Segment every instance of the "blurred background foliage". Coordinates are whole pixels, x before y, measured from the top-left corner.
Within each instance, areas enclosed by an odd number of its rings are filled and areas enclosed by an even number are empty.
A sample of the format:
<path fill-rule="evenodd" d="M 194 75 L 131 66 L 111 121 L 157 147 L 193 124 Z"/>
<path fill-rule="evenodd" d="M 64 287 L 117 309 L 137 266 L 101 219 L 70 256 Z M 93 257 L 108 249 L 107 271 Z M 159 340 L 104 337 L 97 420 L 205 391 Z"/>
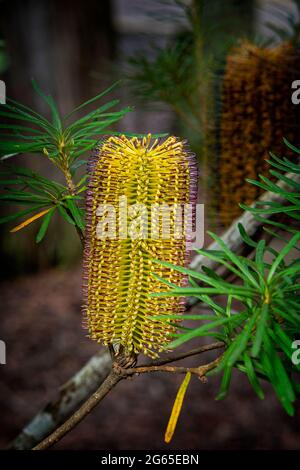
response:
<path fill-rule="evenodd" d="M 200 174 L 200 199 L 207 204 L 208 223 L 216 227 L 227 225 L 239 213 L 238 202 L 250 203 L 260 191 L 254 188 L 248 191 L 244 184 L 245 177 L 255 178 L 261 172 L 267 172 L 264 155 L 284 134 L 297 146 L 298 107 L 289 107 L 289 82 L 299 70 L 290 63 L 298 61 L 299 0 L 284 2 L 247 0 L 240 2 L 233 0 L 155 0 L 145 3 L 119 0 L 100 2 L 89 0 L 79 7 L 69 0 L 52 2 L 28 0 L 26 4 L 20 0 L 10 2 L 1 0 L 0 36 L 5 42 L 5 54 L 10 59 L 1 75 L 7 84 L 9 96 L 29 106 L 49 119 L 47 105 L 30 87 L 30 78 L 34 77 L 44 91 L 50 91 L 62 115 L 111 84 L 115 78 L 128 78 L 114 93 L 112 99 L 120 98 L 124 105 L 135 104 L 135 112 L 110 129 L 143 132 L 174 132 L 188 139 L 199 158 Z M 72 230 L 64 226 L 55 217 L 45 244 L 35 247 L 35 227 L 29 226 L 21 234 L 9 235 L 6 228 L 2 228 L 0 235 L 5 276 L 55 265 L 69 265 L 80 258 L 80 246 Z M 52 179 L 55 171 L 46 159 L 29 154 L 26 158 L 16 157 L 15 161 Z M 259 69 L 265 63 L 267 56 L 272 56 L 269 75 L 260 81 L 269 84 L 258 87 Z M 293 44 L 295 53 L 291 53 L 287 68 L 282 66 L 282 58 L 286 51 L 275 53 L 286 44 Z M 277 125 L 270 130 L 270 120 L 275 108 Z M 240 56 L 245 66 L 240 67 L 238 61 Z M 286 116 L 283 126 L 281 116 Z"/>
<path fill-rule="evenodd" d="M 9 66 L 1 73 L 1 77 L 6 83 L 8 96 L 30 107 L 50 120 L 51 110 L 45 100 L 41 99 L 31 86 L 31 78 L 36 79 L 42 89 L 51 93 L 59 108 L 60 115 L 65 115 L 79 104 L 95 95 L 112 83 L 105 78 L 106 62 L 113 59 L 115 42 L 112 25 L 111 2 L 101 2 L 89 0 L 83 3 L 67 1 L 62 2 L 55 0 L 53 2 L 29 0 L 25 2 L 18 0 L 11 2 L 3 0 L 1 4 L 0 37 L 4 39 L 7 53 L 10 59 Z M 1 275 L 6 277 L 59 265 L 72 265 L 80 260 L 81 248 L 76 234 L 70 224 L 63 224 L 56 216 L 50 226 L 47 241 L 38 247 L 35 243 L 36 229 L 35 224 L 30 225 L 20 233 L 10 234 L 8 226 L 1 226 L 0 238 L 2 259 Z M 27 167 L 51 179 L 57 176 L 57 170 L 44 156 L 29 154 L 14 158 L 13 164 Z M 104 73 L 96 81 L 90 74 L 96 68 Z M 2 122 L 6 118 L 0 117 Z"/>
<path fill-rule="evenodd" d="M 244 181 L 246 177 L 257 177 L 261 173 L 266 174 L 269 165 L 265 163 L 265 154 L 271 149 L 282 152 L 282 135 L 299 144 L 299 108 L 290 106 L 290 86 L 299 74 L 299 0 L 290 3 L 291 11 L 279 2 L 275 2 L 264 20 L 263 2 L 247 1 L 242 2 L 230 1 L 206 2 L 202 0 L 185 1 L 159 0 L 159 5 L 176 4 L 186 21 L 180 24 L 180 31 L 162 48 L 156 48 L 152 58 L 141 52 L 129 59 L 129 78 L 134 90 L 145 102 L 161 101 L 168 104 L 178 118 L 179 131 L 188 138 L 200 161 L 202 196 L 209 209 L 210 223 L 228 225 L 240 214 L 239 202 L 252 203 L 259 194 L 257 188 L 245 188 Z M 259 15 L 265 30 L 258 25 Z"/>
<path fill-rule="evenodd" d="M 82 2 L 67 0 L 0 0 L 0 79 L 6 82 L 8 96 L 39 114 L 52 125 L 60 125 L 47 99 L 41 97 L 30 84 L 33 77 L 48 98 L 49 92 L 57 106 L 60 120 L 72 110 L 107 88 L 119 78 L 128 78 L 99 103 L 90 103 L 89 108 L 81 109 L 70 125 L 98 107 L 119 99 L 118 111 L 134 104 L 134 112 L 126 113 L 120 122 L 110 123 L 110 131 L 174 133 L 187 138 L 198 155 L 200 172 L 199 199 L 210 207 L 207 227 L 214 226 L 219 234 L 238 212 L 237 202 L 249 203 L 261 190 L 273 188 L 274 171 L 256 187 L 245 183 L 245 178 L 257 179 L 257 174 L 269 171 L 265 161 L 267 151 L 277 149 L 284 134 L 299 149 L 298 108 L 290 103 L 290 81 L 298 70 L 299 0 L 150 0 L 86 0 Z M 73 223 L 80 229 L 84 199 L 73 199 L 79 213 L 74 207 L 64 171 L 46 157 L 55 157 L 59 141 L 25 140 L 34 145 L 1 164 L 2 180 L 17 180 L 6 184 L 1 206 L 2 217 L 14 217 L 16 212 L 33 208 L 10 205 L 14 198 L 24 198 L 24 191 L 33 192 L 30 203 L 43 200 L 38 212 L 51 210 L 14 233 L 8 232 L 32 216 L 31 212 L 0 226 L 2 309 L 1 337 L 10 345 L 10 361 L 3 371 L 0 393 L 5 402 L 2 420 L 4 446 L 59 385 L 67 379 L 98 347 L 85 339 L 78 320 L 81 302 L 79 266 L 82 248 Z M 264 404 L 258 403 L 241 375 L 234 383 L 230 399 L 220 405 L 207 398 L 215 396 L 215 384 L 212 380 L 202 389 L 195 383 L 185 416 L 175 448 L 299 448 L 299 419 L 292 422 L 282 414 L 270 394 Z M 70 448 L 95 448 L 104 447 L 143 448 L 148 445 L 150 432 L 155 448 L 161 448 L 161 432 L 168 413 L 165 398 L 174 394 L 176 379 L 144 378 L 128 392 L 115 396 L 76 433 L 69 437 Z M 269 339 L 269 330 L 260 327 L 258 338 L 246 323 L 242 344 L 246 348 L 235 352 L 234 363 L 241 372 L 252 370 L 247 356 L 255 344 L 254 372 L 248 378 L 256 392 L 261 395 L 256 379 L 261 379 L 259 367 L 262 361 L 260 346 L 264 336 Z M 294 399 L 293 391 L 281 385 L 286 378 L 284 373 L 274 389 L 289 413 Z M 289 261 L 275 256 L 275 266 L 279 266 L 283 285 L 295 272 Z M 282 336 L 277 317 L 264 309 L 263 318 L 272 322 L 280 341 L 280 349 L 286 354 L 286 337 Z M 246 240 L 257 252 L 260 269 L 268 269 L 268 264 L 263 258 L 268 247 L 263 242 L 258 246 L 244 234 Z M 84 164 L 75 168 L 74 179 L 81 196 L 84 192 Z M 294 154 L 285 149 L 291 158 L 289 163 L 273 159 L 273 164 L 285 172 L 293 168 Z M 145 399 L 145 388 L 149 393 L 146 407 L 132 407 L 132 400 Z M 221 390 L 223 394 L 227 391 L 232 372 L 227 370 Z M 259 72 L 267 63 L 272 65 L 265 72 L 263 84 Z M 276 245 L 279 255 L 287 240 L 287 236 Z M 126 422 L 126 432 L 115 433 L 121 422 Z M 3 145 L 3 156 L 17 150 Z M 199 295 L 209 305 L 212 299 L 198 290 Z M 10 121 L 1 114 L 0 125 L 10 125 Z M 99 443 L 99 419 L 105 430 Z M 205 272 L 206 280 L 214 281 L 214 273 Z M 218 310 L 222 317 L 229 310 L 221 306 Z M 298 320 L 292 327 L 292 333 L 300 329 Z M 88 149 L 78 160 L 85 160 L 89 153 Z M 239 60 L 245 61 L 245 67 L 239 67 Z M 9 103 L 20 111 L 20 105 Z"/>
<path fill-rule="evenodd" d="M 173 36 L 164 48 L 154 47 L 153 58 L 141 51 L 129 59 L 130 68 L 128 73 L 130 82 L 136 95 L 150 102 L 161 101 L 168 104 L 178 118 L 177 125 L 179 132 L 184 134 L 189 140 L 201 163 L 202 177 L 202 189 L 206 194 L 212 186 L 209 181 L 216 169 L 216 157 L 219 145 L 218 136 L 220 113 L 220 94 L 222 86 L 222 78 L 226 56 L 232 47 L 240 37 L 249 37 L 253 35 L 254 27 L 254 2 L 250 0 L 239 2 L 234 0 L 209 2 L 201 0 L 194 0 L 190 2 L 167 0 L 156 0 L 161 7 L 171 4 L 178 6 L 177 17 L 172 16 L 172 21 L 177 21 L 179 32 Z M 160 22 L 170 21 L 170 16 L 160 14 Z M 160 13 L 159 8 L 155 18 Z"/>

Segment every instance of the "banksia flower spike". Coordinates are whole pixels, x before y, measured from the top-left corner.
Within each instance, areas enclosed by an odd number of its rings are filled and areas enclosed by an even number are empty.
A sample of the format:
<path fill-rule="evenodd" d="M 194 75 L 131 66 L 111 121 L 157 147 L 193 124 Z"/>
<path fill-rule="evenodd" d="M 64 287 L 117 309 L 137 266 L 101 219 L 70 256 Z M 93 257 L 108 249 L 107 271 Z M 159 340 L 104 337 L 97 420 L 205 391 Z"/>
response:
<path fill-rule="evenodd" d="M 259 47 L 245 41 L 227 57 L 222 94 L 221 135 L 221 149 L 219 173 L 220 177 L 220 213 L 223 224 L 227 225 L 240 214 L 239 203 L 251 204 L 260 194 L 258 187 L 249 185 L 245 182 L 246 178 L 257 179 L 260 174 L 267 175 L 269 166 L 266 160 L 270 150 L 278 154 L 286 154 L 286 148 L 283 144 L 283 136 L 296 145 L 299 140 L 299 128 L 300 108 L 291 103 L 291 83 L 299 77 L 299 51 L 292 42 L 286 42 L 272 48 Z"/>
<path fill-rule="evenodd" d="M 142 139 L 112 136 L 103 141 L 90 160 L 89 169 L 90 176 L 86 204 L 87 215 L 86 242 L 84 253 L 84 316 L 91 338 L 105 345 L 120 344 L 127 352 L 137 354 L 141 352 L 153 357 L 167 344 L 176 329 L 172 320 L 153 318 L 159 315 L 177 314 L 183 311 L 183 300 L 177 297 L 167 298 L 151 297 L 151 293 L 165 291 L 167 286 L 160 281 L 159 276 L 181 287 L 186 281 L 183 274 L 152 261 L 159 260 L 183 266 L 188 262 L 187 245 L 190 235 L 190 229 L 178 234 L 178 208 L 191 203 L 195 206 L 196 200 L 196 163 L 193 155 L 189 153 L 185 143 L 172 136 L 164 140 L 153 140 L 150 135 Z M 161 223 L 166 206 L 169 212 L 169 231 L 163 235 Z"/>

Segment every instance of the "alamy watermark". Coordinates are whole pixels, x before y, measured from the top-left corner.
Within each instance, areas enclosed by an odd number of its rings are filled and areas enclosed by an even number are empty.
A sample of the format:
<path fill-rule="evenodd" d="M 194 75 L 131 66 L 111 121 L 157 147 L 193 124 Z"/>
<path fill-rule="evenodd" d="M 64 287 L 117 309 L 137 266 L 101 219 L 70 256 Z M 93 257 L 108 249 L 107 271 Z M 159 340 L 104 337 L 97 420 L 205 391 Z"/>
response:
<path fill-rule="evenodd" d="M 6 104 L 6 86 L 4 81 L 0 80 L 0 104 Z"/>
<path fill-rule="evenodd" d="M 0 340 L 0 363 L 1 365 L 5 365 L 6 363 L 6 345 L 4 341 L 2 340 Z"/>
<path fill-rule="evenodd" d="M 292 83 L 291 88 L 296 91 L 293 91 L 291 96 L 291 100 L 294 105 L 298 105 L 300 102 L 300 80 L 294 80 Z"/>
<path fill-rule="evenodd" d="M 120 196 L 117 205 L 109 204 L 100 204 L 97 209 L 96 214 L 98 218 L 96 230 L 96 235 L 98 239 L 111 239 L 154 240 L 165 240 L 172 239 L 178 240 L 185 239 L 187 250 L 202 248 L 204 243 L 204 204 L 154 204 L 150 206 L 141 203 L 129 204 L 126 196 Z"/>
<path fill-rule="evenodd" d="M 299 365 L 300 363 L 300 339 L 293 341 L 292 345 L 292 349 L 295 349 L 295 351 L 293 352 L 291 360 L 294 365 Z"/>

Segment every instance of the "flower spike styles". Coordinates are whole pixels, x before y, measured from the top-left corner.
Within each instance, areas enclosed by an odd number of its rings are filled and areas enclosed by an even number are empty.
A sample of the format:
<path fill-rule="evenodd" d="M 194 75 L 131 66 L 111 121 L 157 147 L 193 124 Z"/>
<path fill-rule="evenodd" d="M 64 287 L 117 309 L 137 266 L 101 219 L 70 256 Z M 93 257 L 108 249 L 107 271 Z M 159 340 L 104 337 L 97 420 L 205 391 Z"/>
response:
<path fill-rule="evenodd" d="M 197 176 L 195 156 L 189 152 L 186 143 L 174 137 L 153 140 L 149 135 L 141 139 L 122 136 L 109 136 L 96 150 L 89 163 L 89 183 L 86 202 L 87 218 L 84 257 L 84 319 L 91 338 L 105 345 L 118 344 L 130 353 L 141 353 L 153 357 L 166 347 L 177 327 L 171 320 L 160 318 L 165 315 L 183 313 L 183 299 L 177 297 L 159 298 L 150 295 L 153 293 L 168 290 L 172 285 L 183 286 L 186 282 L 185 275 L 158 263 L 154 260 L 164 261 L 184 267 L 188 261 L 187 245 L 189 241 L 191 226 L 185 219 L 183 207 L 190 203 L 194 209 L 197 196 Z M 161 283 L 160 278 L 164 278 L 170 286 Z"/>

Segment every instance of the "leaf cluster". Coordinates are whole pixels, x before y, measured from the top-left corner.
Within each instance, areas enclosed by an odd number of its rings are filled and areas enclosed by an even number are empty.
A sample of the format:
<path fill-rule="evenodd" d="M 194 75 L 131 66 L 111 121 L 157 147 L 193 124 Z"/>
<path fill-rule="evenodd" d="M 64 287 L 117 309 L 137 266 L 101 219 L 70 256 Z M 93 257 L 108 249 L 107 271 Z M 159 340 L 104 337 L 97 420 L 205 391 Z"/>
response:
<path fill-rule="evenodd" d="M 44 93 L 34 80 L 33 88 L 47 106 L 51 115 L 49 119 L 27 106 L 11 99 L 7 99 L 7 104 L 1 106 L 0 113 L 1 118 L 0 131 L 0 155 L 2 162 L 2 170 L 0 174 L 0 201 L 4 203 L 15 204 L 18 208 L 16 212 L 0 218 L 0 224 L 13 221 L 20 218 L 29 217 L 12 230 L 16 231 L 40 218 L 41 222 L 35 241 L 39 242 L 43 239 L 52 218 L 56 212 L 66 221 L 75 226 L 78 232 L 82 235 L 84 229 L 83 194 L 86 188 L 87 174 L 82 177 L 77 176 L 78 169 L 86 163 L 85 154 L 95 147 L 102 133 L 109 133 L 108 128 L 122 118 L 130 111 L 129 106 L 117 111 L 111 111 L 115 106 L 119 104 L 119 100 L 115 99 L 98 106 L 90 112 L 86 110 L 114 89 L 117 84 L 113 85 L 94 97 L 83 103 L 63 118 L 53 97 Z M 66 184 L 61 183 L 59 177 L 54 181 L 28 169 L 8 164 L 7 160 L 14 156 L 29 153 L 38 154 L 43 158 L 47 158 L 63 175 Z"/>
<path fill-rule="evenodd" d="M 277 184 L 265 177 L 261 177 L 261 181 L 253 183 L 284 198 L 284 203 L 266 201 L 262 208 L 259 203 L 252 207 L 242 207 L 246 210 L 252 211 L 257 217 L 282 213 L 290 217 L 291 224 L 283 224 L 264 218 L 265 230 L 280 239 L 280 250 L 262 240 L 256 241 L 248 236 L 243 226 L 239 225 L 240 236 L 254 251 L 254 259 L 238 255 L 228 248 L 222 239 L 213 233 L 208 233 L 218 244 L 221 250 L 196 250 L 200 254 L 215 261 L 235 277 L 235 283 L 229 282 L 214 271 L 206 267 L 199 272 L 159 261 L 159 263 L 188 275 L 190 283 L 188 287 L 174 287 L 167 292 L 152 294 L 158 296 L 194 296 L 209 309 L 210 313 L 205 315 L 201 313 L 183 315 L 182 319 L 196 322 L 196 326 L 184 329 L 178 333 L 169 347 L 175 348 L 192 339 L 203 337 L 212 337 L 224 342 L 225 350 L 220 363 L 213 373 L 223 373 L 219 397 L 223 398 L 227 394 L 233 369 L 236 368 L 246 374 L 252 387 L 260 398 L 264 398 L 262 380 L 271 383 L 279 400 L 289 415 L 295 413 L 293 404 L 300 391 L 299 375 L 300 367 L 292 358 L 294 352 L 293 343 L 300 334 L 300 286 L 299 282 L 300 272 L 299 248 L 300 233 L 292 223 L 300 219 L 300 186 L 299 179 L 293 179 L 293 175 L 299 175 L 300 171 L 299 163 L 271 154 L 270 164 L 271 168 L 270 173 L 278 178 Z M 290 190 L 283 190 L 280 182 L 288 183 Z M 286 141 L 287 145 L 299 154 L 300 150 Z M 179 321 L 179 315 L 167 316 Z M 277 230 L 284 231 L 284 236 L 278 235 Z"/>

